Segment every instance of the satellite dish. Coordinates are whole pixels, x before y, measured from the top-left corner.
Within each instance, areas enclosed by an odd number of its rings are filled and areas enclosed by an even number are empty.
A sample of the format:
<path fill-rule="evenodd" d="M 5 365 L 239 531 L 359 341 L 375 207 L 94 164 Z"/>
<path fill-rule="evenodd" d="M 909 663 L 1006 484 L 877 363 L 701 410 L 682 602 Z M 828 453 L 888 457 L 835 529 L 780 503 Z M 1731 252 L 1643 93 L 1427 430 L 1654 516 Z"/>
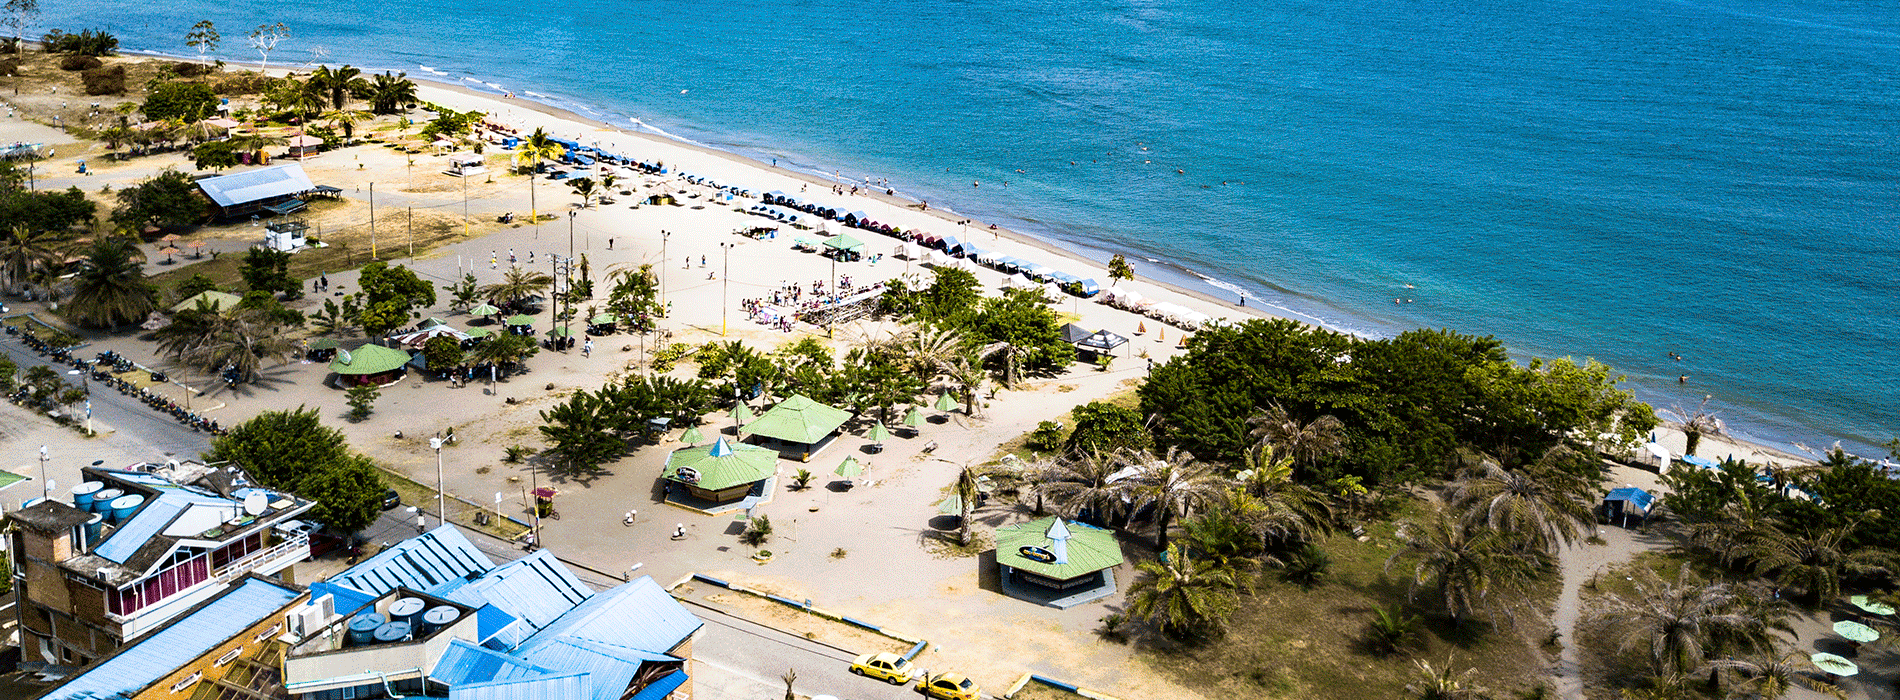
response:
<path fill-rule="evenodd" d="M 252 492 L 245 497 L 244 502 L 244 509 L 247 515 L 255 516 L 263 514 L 268 509 L 268 497 L 264 494 L 256 492 Z"/>
<path fill-rule="evenodd" d="M 344 365 L 348 365 L 352 363 L 352 356 L 350 352 L 339 348 L 337 351 L 338 358 Z"/>

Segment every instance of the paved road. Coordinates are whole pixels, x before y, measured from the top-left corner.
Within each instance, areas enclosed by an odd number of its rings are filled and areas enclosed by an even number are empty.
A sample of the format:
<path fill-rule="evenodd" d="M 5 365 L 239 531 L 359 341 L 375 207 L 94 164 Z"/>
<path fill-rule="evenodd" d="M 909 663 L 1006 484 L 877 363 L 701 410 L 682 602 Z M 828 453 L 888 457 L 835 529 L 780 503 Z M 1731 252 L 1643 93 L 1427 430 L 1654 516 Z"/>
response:
<path fill-rule="evenodd" d="M 193 431 L 168 415 L 151 409 L 138 400 L 103 386 L 92 386 L 92 396 L 94 429 L 104 434 L 98 438 L 105 449 L 87 449 L 95 453 L 119 453 L 141 460 L 153 460 L 168 456 L 196 458 L 209 447 L 207 434 Z M 55 364 L 25 346 L 18 336 L 0 334 L 0 350 L 23 369 L 37 365 L 49 365 L 71 383 L 86 386 L 79 378 L 65 375 L 71 366 Z M 110 459 L 106 466 L 126 466 Z M 84 440 L 74 431 L 74 440 Z M 76 476 L 77 468 L 69 470 Z"/>

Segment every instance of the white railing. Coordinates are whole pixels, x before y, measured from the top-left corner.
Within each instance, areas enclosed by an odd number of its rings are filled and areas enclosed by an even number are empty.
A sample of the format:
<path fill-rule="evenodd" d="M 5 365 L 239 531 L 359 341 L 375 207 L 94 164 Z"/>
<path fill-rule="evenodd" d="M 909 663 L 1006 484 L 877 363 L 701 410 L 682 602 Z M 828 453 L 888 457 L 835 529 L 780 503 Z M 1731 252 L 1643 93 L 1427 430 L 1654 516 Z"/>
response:
<path fill-rule="evenodd" d="M 307 557 L 309 544 L 308 535 L 303 533 L 272 547 L 248 555 L 227 565 L 215 574 L 214 578 L 221 583 L 226 583 L 258 568 L 266 562 L 277 558 L 293 550 L 302 549 Z"/>

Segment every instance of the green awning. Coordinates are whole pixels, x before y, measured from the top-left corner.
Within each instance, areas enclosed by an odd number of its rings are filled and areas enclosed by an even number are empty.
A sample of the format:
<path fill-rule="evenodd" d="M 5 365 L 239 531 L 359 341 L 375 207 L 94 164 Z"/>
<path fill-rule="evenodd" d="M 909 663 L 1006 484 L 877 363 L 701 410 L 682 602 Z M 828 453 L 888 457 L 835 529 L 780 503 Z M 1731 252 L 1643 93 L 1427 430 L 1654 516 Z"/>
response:
<path fill-rule="evenodd" d="M 555 327 L 546 333 L 551 336 L 567 337 L 571 337 L 571 329 L 564 327 Z"/>
<path fill-rule="evenodd" d="M 431 317 L 423 321 L 419 326 L 420 329 L 425 329 L 438 326 L 445 326 L 449 325 L 447 321 L 438 317 Z"/>
<path fill-rule="evenodd" d="M 857 252 L 861 252 L 865 244 L 847 234 L 841 234 L 824 241 L 824 245 L 831 248 L 844 251 Z"/>
<path fill-rule="evenodd" d="M 615 324 L 619 321 L 617 315 L 612 313 L 603 313 L 595 316 L 588 320 L 590 324 L 599 325 L 610 325 Z"/>
<path fill-rule="evenodd" d="M 848 456 L 834 471 L 835 474 L 850 479 L 862 474 L 864 470 L 854 456 Z"/>
<path fill-rule="evenodd" d="M 523 314 L 518 314 L 505 319 L 505 324 L 511 326 L 532 326 L 535 320 L 530 316 Z"/>
<path fill-rule="evenodd" d="M 467 313 L 477 316 L 490 316 L 500 313 L 500 309 L 490 304 L 482 304 L 472 308 Z"/>
<path fill-rule="evenodd" d="M 371 344 L 366 344 L 353 351 L 347 350 L 339 350 L 335 359 L 329 364 L 329 369 L 337 374 L 355 376 L 377 374 L 399 369 L 411 360 L 410 352 Z"/>
<path fill-rule="evenodd" d="M 921 427 L 924 422 L 924 418 L 921 412 L 917 407 L 913 406 L 908 411 L 902 419 L 903 424 L 908 427 L 915 428 Z"/>
<path fill-rule="evenodd" d="M 227 308 L 235 307 L 242 300 L 240 296 L 220 291 L 210 290 L 193 296 L 182 301 L 172 307 L 172 311 L 182 311 L 195 309 L 200 300 L 208 300 L 213 310 L 222 311 Z"/>
<path fill-rule="evenodd" d="M 997 564 L 1060 580 L 1074 579 L 1094 572 L 1119 566 L 1124 560 L 1119 544 L 1111 531 L 1051 516 L 995 530 Z"/>
<path fill-rule="evenodd" d="M 848 411 L 821 404 L 802 395 L 795 395 L 780 402 L 754 421 L 743 426 L 745 432 L 793 443 L 813 444 L 821 441 L 827 436 L 838 429 L 854 415 Z"/>
<path fill-rule="evenodd" d="M 884 426 L 882 422 L 876 422 L 867 432 L 865 437 L 872 442 L 880 444 L 890 438 L 889 430 Z"/>
<path fill-rule="evenodd" d="M 721 438 L 711 448 L 695 447 L 678 450 L 669 455 L 662 474 L 663 478 L 695 486 L 703 490 L 718 491 L 771 477 L 775 473 L 778 456 L 776 451 L 748 444 L 731 445 Z"/>
<path fill-rule="evenodd" d="M 703 436 L 696 426 L 690 426 L 679 436 L 679 441 L 692 445 L 696 445 L 703 441 Z"/>
<path fill-rule="evenodd" d="M 935 407 L 938 411 L 947 412 L 953 411 L 957 406 L 956 401 L 950 397 L 947 392 L 940 395 L 935 403 Z"/>
<path fill-rule="evenodd" d="M 471 339 L 478 339 L 487 337 L 493 333 L 490 329 L 476 327 L 469 329 L 463 332 Z"/>
<path fill-rule="evenodd" d="M 326 338 L 320 338 L 310 343 L 308 347 L 311 350 L 319 350 L 334 349 L 339 347 L 338 341 L 333 338 L 324 337 Z"/>

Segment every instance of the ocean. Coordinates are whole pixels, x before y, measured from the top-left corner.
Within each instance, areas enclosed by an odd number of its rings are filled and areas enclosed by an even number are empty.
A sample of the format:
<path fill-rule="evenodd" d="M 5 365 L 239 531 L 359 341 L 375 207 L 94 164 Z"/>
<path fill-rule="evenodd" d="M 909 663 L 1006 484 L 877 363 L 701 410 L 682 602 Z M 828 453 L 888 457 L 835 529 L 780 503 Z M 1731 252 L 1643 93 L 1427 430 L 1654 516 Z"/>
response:
<path fill-rule="evenodd" d="M 1380 337 L 1423 326 L 1498 336 L 1518 355 L 1594 357 L 1627 374 L 1639 396 L 1663 409 L 1709 401 L 1738 434 L 1778 445 L 1843 443 L 1864 455 L 1896 435 L 1900 322 L 1900 177 L 1900 0 L 1613 0 L 1332 1 L 1086 0 L 765 3 L 441 0 L 120 3 L 103 0 L 46 0 L 43 26 L 112 30 L 126 48 L 190 55 L 183 38 L 195 21 L 212 19 L 224 35 L 220 57 L 256 61 L 243 36 L 258 24 L 285 22 L 293 32 L 270 56 L 270 64 L 342 63 L 530 97 L 613 123 L 649 130 L 816 173 L 883 178 L 908 196 L 1061 243 L 1100 259 L 1126 251 L 1139 274 L 1237 298 L 1344 331 Z"/>

